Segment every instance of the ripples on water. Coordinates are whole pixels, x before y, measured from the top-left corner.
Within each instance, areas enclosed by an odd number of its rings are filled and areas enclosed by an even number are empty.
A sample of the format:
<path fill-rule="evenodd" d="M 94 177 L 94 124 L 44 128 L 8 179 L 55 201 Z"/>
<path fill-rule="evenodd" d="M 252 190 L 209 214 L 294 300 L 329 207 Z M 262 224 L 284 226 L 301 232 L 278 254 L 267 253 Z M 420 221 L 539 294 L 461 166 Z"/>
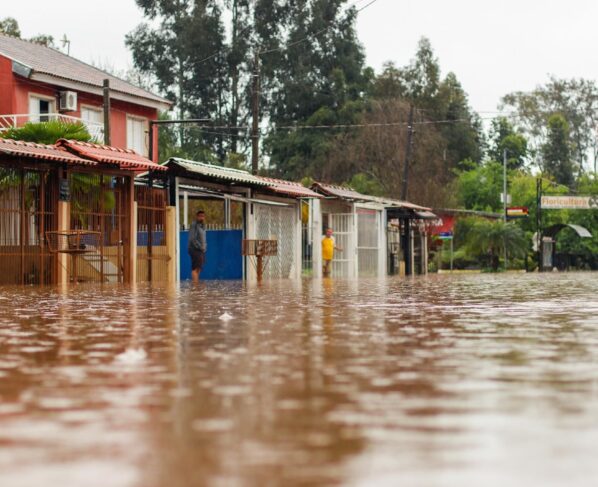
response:
<path fill-rule="evenodd" d="M 21 288 L 0 290 L 0 486 L 79 486 L 310 485 L 467 486 L 598 485 L 598 465 L 595 460 L 598 437 L 598 276 L 591 274 L 481 275 L 388 280 L 275 282 L 252 288 L 240 283 L 207 283 L 175 289 L 141 286 L 136 289 L 80 286 L 67 292 L 56 289 Z"/>

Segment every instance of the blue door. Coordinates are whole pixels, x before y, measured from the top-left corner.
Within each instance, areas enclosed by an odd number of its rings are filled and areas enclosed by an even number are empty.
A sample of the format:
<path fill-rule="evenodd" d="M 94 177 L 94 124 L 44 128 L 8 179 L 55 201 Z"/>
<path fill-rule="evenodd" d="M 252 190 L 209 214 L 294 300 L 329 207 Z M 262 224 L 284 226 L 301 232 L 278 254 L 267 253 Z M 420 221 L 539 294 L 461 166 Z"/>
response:
<path fill-rule="evenodd" d="M 229 280 L 242 279 L 243 275 L 242 238 L 243 232 L 240 230 L 208 230 L 206 234 L 208 250 L 206 254 L 206 259 L 204 267 L 201 273 L 201 279 L 214 280 Z M 188 248 L 188 231 L 180 231 L 180 280 L 187 280 L 191 279 L 191 260 L 187 250 Z"/>

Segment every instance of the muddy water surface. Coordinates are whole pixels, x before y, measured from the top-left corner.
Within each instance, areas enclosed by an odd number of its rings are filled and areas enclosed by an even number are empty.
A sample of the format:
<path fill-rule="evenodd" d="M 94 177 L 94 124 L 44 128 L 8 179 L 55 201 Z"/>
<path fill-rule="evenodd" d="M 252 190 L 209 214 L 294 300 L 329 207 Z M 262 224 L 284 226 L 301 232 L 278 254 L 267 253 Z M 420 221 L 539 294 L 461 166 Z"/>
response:
<path fill-rule="evenodd" d="M 409 280 L 276 282 L 253 288 L 240 283 L 213 283 L 177 288 L 78 287 L 70 290 L 25 288 L 0 290 L 0 486 L 135 487 L 222 485 L 530 486 L 598 486 L 598 274 L 549 275 L 439 276 Z"/>

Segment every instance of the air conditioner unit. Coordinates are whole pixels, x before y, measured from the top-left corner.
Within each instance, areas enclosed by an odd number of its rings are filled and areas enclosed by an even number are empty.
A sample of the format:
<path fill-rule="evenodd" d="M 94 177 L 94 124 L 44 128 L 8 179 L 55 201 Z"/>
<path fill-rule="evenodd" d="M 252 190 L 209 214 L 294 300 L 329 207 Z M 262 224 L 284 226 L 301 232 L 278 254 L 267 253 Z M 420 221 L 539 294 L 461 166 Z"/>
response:
<path fill-rule="evenodd" d="M 63 111 L 68 112 L 77 111 L 77 93 L 72 91 L 60 91 L 60 101 L 59 108 L 61 112 Z"/>

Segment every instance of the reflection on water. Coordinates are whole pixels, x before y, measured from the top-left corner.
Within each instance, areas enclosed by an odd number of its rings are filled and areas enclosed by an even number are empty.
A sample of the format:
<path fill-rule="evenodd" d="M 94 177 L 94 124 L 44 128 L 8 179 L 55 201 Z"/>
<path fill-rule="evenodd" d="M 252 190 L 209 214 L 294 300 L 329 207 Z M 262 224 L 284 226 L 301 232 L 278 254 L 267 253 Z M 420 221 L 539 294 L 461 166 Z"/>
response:
<path fill-rule="evenodd" d="M 240 283 L 202 283 L 199 287 L 165 288 L 80 287 L 69 290 L 25 288 L 0 291 L 0 486 L 75 486 L 314 485 L 465 486 L 598 485 L 595 445 L 598 440 L 598 276 L 590 274 L 546 275 L 471 276 L 389 280 L 276 282 L 253 288 Z"/>

